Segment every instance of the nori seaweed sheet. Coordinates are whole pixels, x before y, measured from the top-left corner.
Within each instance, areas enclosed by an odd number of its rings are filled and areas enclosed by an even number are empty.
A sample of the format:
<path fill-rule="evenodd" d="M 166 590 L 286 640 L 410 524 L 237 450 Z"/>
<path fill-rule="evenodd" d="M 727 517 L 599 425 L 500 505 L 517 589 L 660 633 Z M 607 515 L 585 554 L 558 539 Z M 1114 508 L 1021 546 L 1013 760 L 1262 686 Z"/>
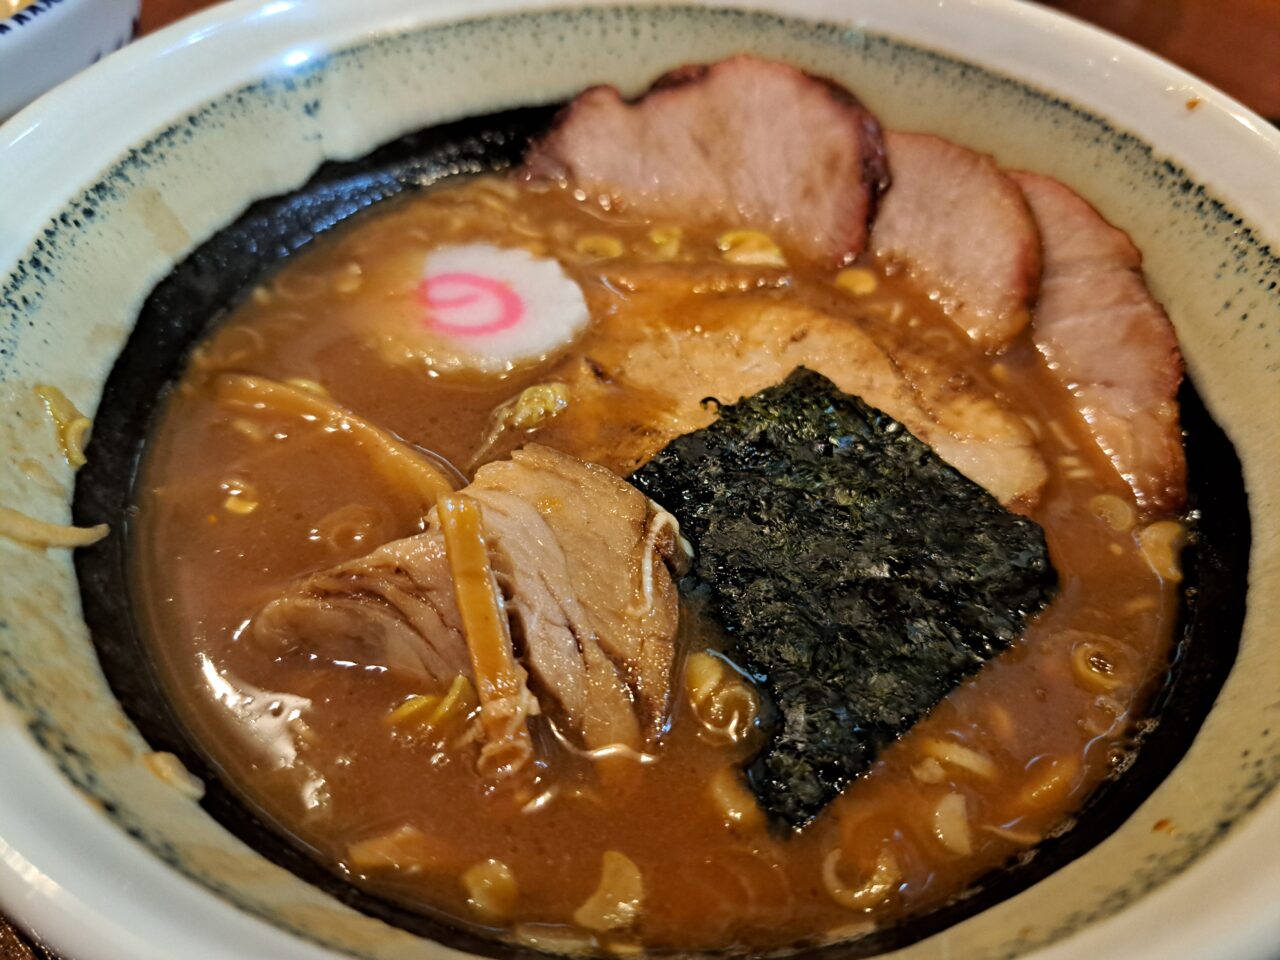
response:
<path fill-rule="evenodd" d="M 709 593 L 711 609 L 731 640 L 730 656 L 753 674 L 772 699 L 778 715 L 767 746 L 747 770 L 753 789 L 768 812 L 798 828 L 814 817 L 893 740 L 898 738 L 962 681 L 1021 635 L 1027 620 L 1050 600 L 1057 581 L 1039 524 L 1005 510 L 990 494 L 952 468 L 892 417 L 839 390 L 818 374 L 800 367 L 785 382 L 723 409 L 713 425 L 675 440 L 629 479 L 676 516 L 696 551 L 695 567 L 681 589 Z"/>

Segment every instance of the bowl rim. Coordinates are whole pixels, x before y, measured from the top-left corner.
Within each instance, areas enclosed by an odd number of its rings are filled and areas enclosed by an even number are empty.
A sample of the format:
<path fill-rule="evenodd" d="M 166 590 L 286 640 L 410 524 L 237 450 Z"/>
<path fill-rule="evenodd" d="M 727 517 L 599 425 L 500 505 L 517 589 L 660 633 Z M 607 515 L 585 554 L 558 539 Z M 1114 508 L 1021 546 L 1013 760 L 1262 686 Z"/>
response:
<path fill-rule="evenodd" d="M 354 11 L 346 0 L 234 0 L 177 23 L 123 50 L 36 101 L 0 128 L 0 153 L 13 169 L 34 169 L 33 176 L 0 184 L 2 219 L 38 224 L 100 170 L 96 158 L 118 156 L 144 134 L 235 86 L 286 68 L 280 54 L 301 41 L 324 49 L 437 23 L 567 6 L 553 0 L 375 0 Z M 1221 91 L 1137 47 L 1050 9 L 1006 0 L 868 0 L 842 5 L 836 0 L 738 0 L 732 3 L 689 0 L 687 5 L 771 11 L 790 18 L 833 21 L 948 53 L 1048 90 L 1061 92 L 1158 146 L 1173 136 L 1160 117 L 1171 101 L 1199 97 L 1197 136 L 1177 139 L 1177 158 L 1273 240 L 1280 239 L 1280 196 L 1274 189 L 1275 170 L 1280 166 L 1280 132 Z M 0 902 L 22 924 L 72 956 L 95 960 L 167 958 L 182 950 L 193 959 L 240 956 L 269 948 L 280 957 L 319 958 L 334 956 L 247 915 L 161 864 L 86 806 L 17 724 L 0 724 L 0 766 L 26 789 L 0 792 Z M 1265 958 L 1280 939 L 1280 862 L 1268 854 L 1280 843 L 1280 799 L 1274 794 L 1199 862 L 1123 911 L 1034 955 L 1045 960 L 1064 960 L 1096 954 L 1132 957 Z M 16 260 L 28 244 L 25 234 L 0 230 L 0 264 Z M 75 119 L 88 110 L 102 115 L 93 137 Z M 163 89 L 156 98 L 128 98 L 119 92 Z M 619 0 L 590 0 L 577 6 L 621 6 Z M 34 824 L 58 824 L 57 830 L 31 830 Z"/>

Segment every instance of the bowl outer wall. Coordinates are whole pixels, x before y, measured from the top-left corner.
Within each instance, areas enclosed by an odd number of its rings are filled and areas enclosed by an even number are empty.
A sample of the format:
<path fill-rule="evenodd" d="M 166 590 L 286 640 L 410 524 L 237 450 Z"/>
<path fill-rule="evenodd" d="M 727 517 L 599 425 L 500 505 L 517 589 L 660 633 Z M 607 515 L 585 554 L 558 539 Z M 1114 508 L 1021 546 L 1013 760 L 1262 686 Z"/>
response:
<path fill-rule="evenodd" d="M 310 2 L 240 0 L 169 28 L 113 57 L 34 104 L 0 129 L 0 159 L 7 176 L 0 177 L 0 264 L 16 263 L 43 223 L 110 161 L 169 120 L 242 84 L 288 70 L 281 51 L 325 50 L 432 22 L 553 4 L 486 0 L 424 4 L 401 0 L 353 5 L 339 0 Z M 949 2 L 803 0 L 786 4 L 745 2 L 742 6 L 845 23 L 954 54 L 1068 97 L 1165 150 L 1275 241 L 1280 233 L 1280 134 L 1223 94 L 1128 44 L 1028 4 L 980 0 Z M 260 953 L 299 958 L 329 955 L 252 919 L 164 867 L 84 804 L 19 728 L 0 719 L 0 764 L 7 786 L 0 794 L 0 900 L 24 922 L 74 957 L 91 960 L 238 957 Z M 1280 804 L 1274 796 L 1198 865 L 1115 917 L 1041 953 L 1054 960 L 1099 955 L 1135 957 L 1266 958 L 1280 941 L 1280 872 Z M 334 156 L 357 156 L 369 143 L 326 144 Z M 1276 568 L 1255 565 L 1253 580 L 1275 581 Z M 1179 109 L 1191 95 L 1203 101 L 1193 114 Z M 32 830 L 36 823 L 58 822 L 60 830 Z"/>
<path fill-rule="evenodd" d="M 9 28 L 0 34 L 0 113 L 0 122 L 62 81 L 124 45 L 131 39 L 140 9 L 140 0 L 63 0 L 55 5 L 29 8 L 19 17 L 0 18 L 0 26 Z"/>

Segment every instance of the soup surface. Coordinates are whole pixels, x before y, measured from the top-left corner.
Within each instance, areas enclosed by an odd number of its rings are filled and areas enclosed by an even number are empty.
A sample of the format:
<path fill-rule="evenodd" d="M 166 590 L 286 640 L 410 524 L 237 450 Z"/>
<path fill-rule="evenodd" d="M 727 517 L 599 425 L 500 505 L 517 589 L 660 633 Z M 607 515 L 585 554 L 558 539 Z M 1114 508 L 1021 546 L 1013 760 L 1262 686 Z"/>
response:
<path fill-rule="evenodd" d="M 365 215 L 312 246 L 259 286 L 200 344 L 158 419 L 139 486 L 134 572 L 141 610 L 166 682 L 191 729 L 230 784 L 313 855 L 359 885 L 421 910 L 546 949 L 761 948 L 854 935 L 946 901 L 1063 825 L 1090 790 L 1125 764 L 1144 694 L 1164 671 L 1178 603 L 1177 519 L 1140 509 L 1025 334 L 999 356 L 985 354 L 904 276 L 867 259 L 842 270 L 818 268 L 766 236 L 640 220 L 560 190 L 481 176 L 411 196 Z M 424 529 L 421 499 L 385 470 L 368 435 L 320 415 L 228 401 L 227 375 L 255 374 L 335 405 L 417 447 L 461 486 L 481 466 L 534 441 L 626 475 L 651 454 L 667 410 L 661 395 L 611 376 L 643 343 L 725 343 L 725 364 L 740 363 L 738 324 L 764 310 L 810 311 L 862 330 L 921 381 L 964 382 L 1023 417 L 1050 475 L 1036 503 L 1012 503 L 1043 526 L 1060 581 L 1058 595 L 1014 645 L 957 689 L 802 830 L 771 824 L 738 774 L 762 745 L 757 691 L 721 656 L 724 639 L 693 593 L 682 598 L 672 712 L 656 745 L 640 756 L 588 756 L 534 720 L 541 750 L 535 778 L 521 790 L 504 789 L 478 772 L 469 726 L 414 721 L 414 698 L 445 695 L 392 668 L 264 648 L 247 628 L 259 610 L 296 580 Z M 480 365 L 401 338 L 404 318 L 422 310 L 422 264 L 435 251 L 481 243 L 555 261 L 586 297 L 586 329 L 536 356 Z"/>

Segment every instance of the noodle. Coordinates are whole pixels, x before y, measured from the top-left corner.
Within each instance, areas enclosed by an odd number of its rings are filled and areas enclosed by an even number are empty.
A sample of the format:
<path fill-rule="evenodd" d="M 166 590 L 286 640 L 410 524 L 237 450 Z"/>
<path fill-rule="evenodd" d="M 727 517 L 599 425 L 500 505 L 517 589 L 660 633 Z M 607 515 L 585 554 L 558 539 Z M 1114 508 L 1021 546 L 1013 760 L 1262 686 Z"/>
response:
<path fill-rule="evenodd" d="M 712 776 L 708 789 L 713 803 L 720 814 L 726 828 L 752 832 L 762 831 L 765 826 L 764 814 L 738 771 L 731 768 L 723 768 Z"/>
<path fill-rule="evenodd" d="M 214 392 L 218 400 L 233 406 L 297 417 L 352 436 L 359 442 L 388 481 L 397 487 L 406 486 L 420 494 L 424 511 L 434 505 L 437 499 L 453 490 L 453 485 L 443 471 L 431 464 L 410 445 L 327 399 L 308 390 L 264 378 L 241 374 L 222 374 L 214 381 Z"/>
<path fill-rule="evenodd" d="M 570 929 L 558 924 L 534 923 L 524 923 L 516 926 L 512 933 L 517 942 L 545 954 L 574 956 L 591 953 L 598 945 L 596 939 L 590 935 Z"/>
<path fill-rule="evenodd" d="M 824 858 L 822 866 L 822 880 L 827 893 L 841 906 L 851 910 L 867 910 L 886 899 L 901 882 L 901 873 L 896 860 L 888 849 L 882 850 L 877 858 L 873 871 L 860 885 L 850 886 L 841 876 L 839 868 L 844 855 L 840 848 L 835 848 Z"/>
<path fill-rule="evenodd" d="M 1139 545 L 1153 572 L 1163 580 L 1172 583 L 1181 582 L 1182 574 L 1179 558 L 1186 539 L 1186 529 L 1180 522 L 1169 520 L 1165 520 L 1150 525 L 1141 529 L 1138 534 Z"/>
<path fill-rule="evenodd" d="M 600 932 L 625 929 L 633 926 L 639 918 L 644 898 L 644 882 L 639 869 L 631 859 L 618 851 L 608 850 L 603 853 L 601 879 L 595 892 L 574 912 L 574 920 L 581 927 Z"/>
<path fill-rule="evenodd" d="M 345 552 L 362 545 L 375 545 L 391 538 L 384 533 L 389 524 L 382 512 L 378 508 L 352 503 L 332 511 L 319 521 L 310 533 L 309 539 L 322 542 L 332 550 Z"/>
<path fill-rule="evenodd" d="M 388 869 L 413 872 L 436 866 L 438 858 L 436 849 L 424 834 L 417 828 L 406 824 L 386 833 L 364 840 L 349 845 L 346 859 L 348 867 L 356 871 L 384 870 Z"/>
<path fill-rule="evenodd" d="M 1042 835 L 1029 831 L 1021 831 L 998 826 L 984 826 L 980 829 L 992 835 L 1013 843 L 1025 846 L 1033 846 L 1040 841 Z"/>
<path fill-rule="evenodd" d="M 508 916 L 514 907 L 518 892 L 516 878 L 509 866 L 501 861 L 491 858 L 471 867 L 463 873 L 461 880 L 467 895 L 467 904 L 476 913 L 488 920 L 500 920 Z"/>
<path fill-rule="evenodd" d="M 202 799 L 205 791 L 204 783 L 188 771 L 179 759 L 172 753 L 160 751 L 145 754 L 142 759 L 147 769 L 158 779 L 194 800 Z"/>
<path fill-rule="evenodd" d="M 266 338 L 259 329 L 241 326 L 236 326 L 223 331 L 211 342 L 198 346 L 192 355 L 191 365 L 194 369 L 214 371 L 233 367 L 242 364 L 252 356 L 259 355 L 266 349 Z"/>
<path fill-rule="evenodd" d="M 658 539 L 665 529 L 671 529 L 673 540 L 681 549 L 688 545 L 681 539 L 679 521 L 671 514 L 655 505 L 656 511 L 649 524 L 646 536 L 642 565 L 642 592 L 644 599 L 643 609 L 634 612 L 646 617 L 653 608 L 654 602 L 654 587 L 653 568 Z"/>
<path fill-rule="evenodd" d="M 1018 798 L 1023 807 L 1030 809 L 1047 807 L 1059 797 L 1071 789 L 1079 768 L 1079 761 L 1072 757 L 1060 757 L 1049 755 L 1040 755 L 1028 765 L 1027 771 L 1030 776 L 1019 793 Z"/>
<path fill-rule="evenodd" d="M 65 455 L 69 464 L 75 467 L 83 466 L 87 461 L 83 450 L 91 425 L 89 418 L 83 416 L 79 416 L 66 425 L 63 431 L 63 446 Z"/>
<path fill-rule="evenodd" d="M 548 721 L 548 726 L 561 748 L 574 755 L 608 766 L 611 761 L 623 760 L 642 765 L 657 763 L 659 758 L 657 754 L 643 752 L 623 743 L 612 743 L 593 748 L 583 748 L 573 743 L 554 721 Z"/>
<path fill-rule="evenodd" d="M 480 718 L 486 740 L 481 753 L 481 764 L 500 778 L 519 772 L 533 756 L 533 744 L 525 719 L 538 708 L 526 687 L 524 670 L 516 663 L 502 600 L 492 571 L 483 534 L 480 508 L 471 497 L 459 494 L 442 496 L 437 509 L 480 702 Z"/>
<path fill-rule="evenodd" d="M 33 390 L 44 405 L 49 415 L 55 422 L 59 445 L 68 464 L 74 468 L 78 468 L 87 462 L 83 450 L 84 444 L 92 422 L 81 413 L 59 388 L 49 385 L 39 384 Z"/>
<path fill-rule="evenodd" d="M 1086 634 L 1072 647 L 1071 662 L 1074 676 L 1084 688 L 1105 693 L 1112 692 L 1133 682 L 1126 664 L 1127 655 L 1123 647 L 1109 638 L 1101 636 L 1091 636 Z"/>
<path fill-rule="evenodd" d="M 736 743 L 745 739 L 755 731 L 755 722 L 759 709 L 758 697 L 754 690 L 721 659 L 700 651 L 690 655 L 686 666 L 685 687 L 694 714 L 703 728 L 713 739 Z"/>
<path fill-rule="evenodd" d="M 994 778 L 997 774 L 996 764 L 988 757 L 960 744 L 947 740 L 934 739 L 925 740 L 924 751 L 927 756 L 947 764 L 964 769 L 978 776 L 989 779 Z"/>
<path fill-rule="evenodd" d="M 957 793 L 949 793 L 941 798 L 934 807 L 932 822 L 933 833 L 942 845 L 952 852 L 966 856 L 972 853 L 973 848 L 967 814 L 967 804 L 964 796 Z"/>
<path fill-rule="evenodd" d="M 106 524 L 99 524 L 92 527 L 84 528 L 68 525 L 53 524 L 37 520 L 15 510 L 0 506 L 0 536 L 14 541 L 41 548 L 75 548 L 93 544 L 107 536 L 109 529 Z"/>

